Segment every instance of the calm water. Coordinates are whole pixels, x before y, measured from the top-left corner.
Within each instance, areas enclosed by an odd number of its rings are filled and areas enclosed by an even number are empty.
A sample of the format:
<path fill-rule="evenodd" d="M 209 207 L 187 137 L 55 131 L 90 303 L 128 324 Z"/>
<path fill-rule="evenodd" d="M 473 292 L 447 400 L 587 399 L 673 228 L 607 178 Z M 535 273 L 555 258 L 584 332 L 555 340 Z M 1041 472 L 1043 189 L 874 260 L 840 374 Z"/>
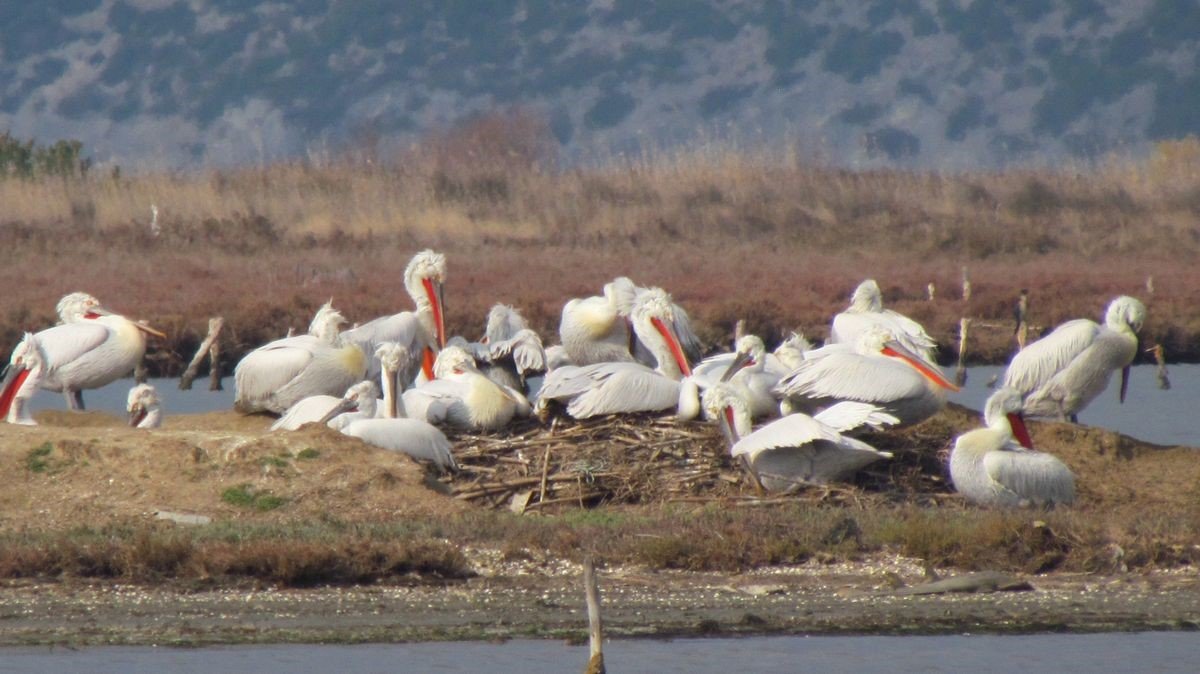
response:
<path fill-rule="evenodd" d="M 1096 672 L 1197 672 L 1196 654 L 1200 651 L 1200 633 L 1165 632 L 1076 635 L 851 637 L 763 637 L 732 639 L 618 640 L 605 643 L 606 667 L 613 672 L 796 672 L 801 671 L 878 673 L 915 672 L 969 672 L 976 674 L 1023 672 L 1091 673 Z M 323 673 L 333 671 L 374 672 L 488 672 L 553 673 L 582 671 L 588 652 L 586 647 L 569 647 L 558 641 L 516 640 L 501 644 L 461 642 L 342 646 L 310 645 L 248 646 L 187 649 L 116 647 L 79 649 L 0 649 L 0 672 L 77 672 L 89 674 L 254 672 Z"/>
<path fill-rule="evenodd" d="M 1119 376 L 1114 376 L 1109 389 L 1080 414 L 1080 422 L 1112 429 L 1148 441 L 1166 445 L 1200 446 L 1200 419 L 1192 416 L 1198 412 L 1197 403 L 1200 399 L 1200 364 L 1170 365 L 1171 390 L 1158 389 L 1154 366 L 1133 367 L 1126 404 L 1118 405 Z M 233 379 L 226 378 L 226 391 L 209 392 L 207 377 L 196 380 L 191 391 L 178 391 L 178 380 L 153 380 L 163 401 L 165 413 L 192 413 L 231 409 L 233 401 Z M 1003 367 L 971 367 L 964 390 L 950 396 L 950 400 L 980 410 L 983 402 L 992 391 L 985 385 L 992 376 L 1002 374 Z M 133 381 L 123 379 L 101 390 L 85 392 L 87 408 L 124 416 L 126 397 Z M 32 400 L 32 409 L 66 409 L 66 402 L 60 394 L 41 391 Z"/>

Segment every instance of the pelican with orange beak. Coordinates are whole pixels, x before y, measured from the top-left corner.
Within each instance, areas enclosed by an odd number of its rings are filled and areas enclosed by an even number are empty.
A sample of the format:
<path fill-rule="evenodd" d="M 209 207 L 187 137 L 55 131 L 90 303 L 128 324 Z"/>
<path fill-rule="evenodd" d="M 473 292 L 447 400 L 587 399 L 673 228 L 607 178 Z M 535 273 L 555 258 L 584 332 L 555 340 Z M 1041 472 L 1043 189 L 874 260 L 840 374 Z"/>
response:
<path fill-rule="evenodd" d="M 445 256 L 428 249 L 418 253 L 409 261 L 404 273 L 404 287 L 414 302 L 416 309 L 378 318 L 342 333 L 343 340 L 358 345 L 364 354 L 376 354 L 378 347 L 386 342 L 394 342 L 404 347 L 410 355 L 409 360 L 402 364 L 399 374 L 404 386 L 411 385 L 420 371 L 428 381 L 434 378 L 433 365 L 438 351 L 446 346 L 444 318 L 444 286 L 446 270 Z M 371 357 L 366 376 L 373 379 L 379 376 L 381 366 L 377 357 Z"/>
<path fill-rule="evenodd" d="M 808 352 L 805 361 L 779 382 L 775 392 L 784 398 L 787 408 L 811 413 L 840 401 L 855 401 L 873 404 L 898 418 L 900 425 L 915 424 L 938 412 L 945 404 L 945 392 L 959 390 L 938 368 L 899 343 L 889 330 L 874 325 L 862 334 L 855 345 L 833 344 Z"/>
<path fill-rule="evenodd" d="M 565 366 L 549 371 L 539 393 L 537 407 L 543 411 L 551 400 L 564 404 L 569 415 L 578 419 L 607 414 L 665 410 L 675 408 L 680 400 L 680 379 L 691 375 L 691 369 L 676 331 L 676 319 L 670 296 L 662 289 L 652 288 L 640 294 L 631 313 L 633 331 L 658 362 L 654 369 L 637 362 L 604 362 L 583 366 Z"/>
<path fill-rule="evenodd" d="M 34 335 L 43 363 L 37 380 L 40 387 L 47 390 L 63 392 L 71 410 L 84 410 L 82 390 L 101 387 L 130 374 L 141 360 L 145 352 L 147 335 L 165 338 L 163 333 L 142 323 L 133 321 L 110 311 L 94 301 L 85 304 L 69 322 L 40 331 Z"/>
<path fill-rule="evenodd" d="M 950 459 L 950 473 L 955 490 L 976 504 L 1009 507 L 1046 506 L 1071 504 L 1074 499 L 1074 475 L 1062 461 L 1050 454 L 1033 450 L 1033 444 L 1022 417 L 1023 402 L 1021 392 L 1009 387 L 1002 387 L 986 400 L 984 414 L 987 427 L 966 432 L 957 438 Z"/>

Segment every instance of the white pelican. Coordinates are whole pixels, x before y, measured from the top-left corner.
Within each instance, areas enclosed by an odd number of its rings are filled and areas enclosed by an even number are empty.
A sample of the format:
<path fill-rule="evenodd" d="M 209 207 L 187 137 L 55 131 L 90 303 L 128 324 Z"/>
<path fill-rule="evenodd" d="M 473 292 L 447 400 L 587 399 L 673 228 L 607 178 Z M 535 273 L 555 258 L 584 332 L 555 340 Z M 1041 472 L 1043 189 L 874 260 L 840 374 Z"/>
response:
<path fill-rule="evenodd" d="M 883 309 L 881 291 L 875 280 L 868 279 L 859 284 L 853 293 L 849 307 L 833 318 L 827 344 L 845 343 L 853 345 L 863 333 L 873 326 L 879 326 L 889 331 L 898 343 L 930 363 L 936 363 L 936 343 L 917 322 L 897 312 Z"/>
<path fill-rule="evenodd" d="M 143 429 L 160 428 L 163 414 L 157 391 L 152 385 L 143 383 L 132 387 L 127 397 L 127 410 L 129 417 L 129 425 L 136 428 Z"/>
<path fill-rule="evenodd" d="M 1145 306 L 1136 298 L 1121 296 L 1112 300 L 1107 309 L 1103 327 L 1088 319 L 1073 320 L 1059 326 L 1050 334 L 1030 344 L 1015 355 L 1005 373 L 1003 384 L 1015 389 L 1024 396 L 1024 414 L 1036 417 L 1056 417 L 1062 420 L 1076 421 L 1076 415 L 1106 388 L 1115 369 L 1122 369 L 1119 397 L 1122 403 L 1126 394 L 1130 365 L 1138 350 L 1138 335 L 1146 316 Z"/>
<path fill-rule="evenodd" d="M 565 366 L 549 371 L 539 393 L 538 408 L 544 410 L 549 400 L 567 404 L 567 414 L 578 419 L 607 414 L 646 411 L 659 411 L 676 407 L 680 399 L 680 379 L 691 374 L 691 369 L 675 331 L 674 309 L 669 295 L 661 289 L 652 289 L 640 295 L 632 313 L 633 330 L 655 357 L 657 368 L 653 369 L 637 362 L 605 362 L 582 366 Z"/>
<path fill-rule="evenodd" d="M 991 395 L 985 404 L 984 416 L 987 427 L 966 432 L 957 438 L 950 459 L 950 472 L 954 488 L 969 500 L 979 504 L 1011 507 L 1020 506 L 1044 506 L 1073 503 L 1074 497 L 1074 476 L 1068 467 L 1053 455 L 1032 450 L 1033 445 L 1021 415 L 1022 397 L 1019 391 L 1004 386 Z"/>
<path fill-rule="evenodd" d="M 309 396 L 321 394 L 333 395 L 343 392 L 353 383 L 363 379 L 366 367 L 366 357 L 359 347 L 352 343 L 345 343 L 340 337 L 338 328 L 345 318 L 327 302 L 315 315 L 307 334 L 277 340 L 248 353 L 235 368 L 235 409 L 244 413 L 266 411 L 281 414 L 297 402 Z"/>
<path fill-rule="evenodd" d="M 364 354 L 374 354 L 378 346 L 385 342 L 394 342 L 407 347 L 411 360 L 403 366 L 400 374 L 406 384 L 411 383 L 422 369 L 427 379 L 433 377 L 432 367 L 437 351 L 446 345 L 444 318 L 444 286 L 446 270 L 445 256 L 429 249 L 416 254 L 409 262 L 404 272 L 404 287 L 414 302 L 416 309 L 378 318 L 343 333 L 344 339 L 359 346 Z M 380 364 L 372 358 L 366 374 L 373 379 L 380 372 Z"/>
<path fill-rule="evenodd" d="M 875 325 L 860 336 L 857 345 L 833 344 L 808 352 L 803 363 L 777 384 L 776 392 L 784 398 L 788 406 L 806 411 L 815 410 L 838 401 L 849 400 L 875 404 L 897 417 L 901 424 L 914 424 L 936 413 L 945 405 L 945 390 L 959 390 L 937 368 L 898 343 L 890 332 Z"/>
<path fill-rule="evenodd" d="M 306 423 L 315 423 L 328 418 L 330 412 L 341 405 L 345 396 L 341 397 L 321 394 L 304 398 L 293 405 L 271 426 L 270 430 L 296 430 Z M 409 361 L 409 351 L 397 343 L 387 342 L 379 345 L 375 353 L 376 360 L 381 363 L 383 375 L 383 384 L 386 401 L 388 388 L 391 385 L 394 399 L 397 384 L 394 380 L 403 364 Z M 375 414 L 377 418 L 385 416 L 386 405 L 377 405 Z M 404 416 L 393 411 L 391 416 Z"/>
<path fill-rule="evenodd" d="M 12 424 L 29 425 L 37 425 L 26 407 L 26 403 L 36 392 L 45 368 L 45 359 L 39 346 L 37 336 L 27 332 L 12 353 L 3 382 L 0 386 L 0 418 Z"/>
<path fill-rule="evenodd" d="M 629 277 L 618 277 L 604 287 L 605 295 L 613 297 L 620 314 L 625 317 L 630 317 L 639 300 L 652 288 L 637 286 Z M 699 359 L 703 351 L 703 346 L 691 326 L 689 316 L 682 306 L 672 302 L 672 326 L 682 349 L 690 361 Z M 656 366 L 655 357 L 645 344 L 640 342 L 635 331 L 632 347 L 634 357 L 640 362 L 652 367 Z"/>
<path fill-rule="evenodd" d="M 545 372 L 547 368 L 547 357 L 540 335 L 529 328 L 524 318 L 511 305 L 495 304 L 489 312 L 483 341 L 487 349 L 485 361 L 489 364 L 481 369 L 485 375 L 497 383 L 523 392 L 527 392 L 526 383 L 527 377 Z"/>
<path fill-rule="evenodd" d="M 457 465 L 451 453 L 451 444 L 442 431 L 424 421 L 406 418 L 376 418 L 377 389 L 372 382 L 365 381 L 352 387 L 347 391 L 342 405 L 330 411 L 324 421 L 344 434 L 356 437 L 371 445 L 391 451 L 403 453 L 416 460 L 432 462 L 439 470 L 457 470 Z M 394 397 L 385 391 L 384 407 L 394 409 L 397 404 Z M 389 373 L 388 379 L 396 379 L 395 373 Z"/>
<path fill-rule="evenodd" d="M 165 338 L 162 332 L 113 313 L 102 306 L 90 296 L 82 293 L 72 293 L 59 302 L 59 311 L 64 323 L 35 333 L 44 365 L 38 381 L 42 389 L 63 392 L 71 409 L 84 410 L 82 390 L 101 387 L 131 373 L 144 356 L 147 334 Z"/>
<path fill-rule="evenodd" d="M 660 290 L 639 287 L 626 277 L 619 277 L 604 286 L 603 295 L 568 301 L 564 306 L 560 323 L 560 340 L 572 364 L 580 366 L 604 362 L 640 362 L 652 367 L 657 367 L 651 348 L 640 342 L 636 331 L 631 332 L 629 322 L 635 307 L 645 295 Z M 692 329 L 686 312 L 678 305 L 671 302 L 672 311 L 670 321 L 678 343 L 684 353 L 694 358 L 701 352 L 701 346 Z"/>
<path fill-rule="evenodd" d="M 850 402 L 839 403 L 811 417 L 801 413 L 791 414 L 752 431 L 749 404 L 734 388 L 722 382 L 704 392 L 703 402 L 707 415 L 718 420 L 731 445 L 731 454 L 746 461 L 751 473 L 769 491 L 790 491 L 805 483 L 820 484 L 846 479 L 863 467 L 882 458 L 891 458 L 892 453 L 879 451 L 862 441 L 841 434 L 864 425 L 875 429 L 898 422 L 896 418 L 869 404 Z"/>
<path fill-rule="evenodd" d="M 778 416 L 780 412 L 780 400 L 773 390 L 780 380 L 787 375 L 804 360 L 804 351 L 811 350 L 811 344 L 801 335 L 795 333 L 780 345 L 774 353 L 767 353 L 762 339 L 754 335 L 743 335 L 737 342 L 735 352 L 715 355 L 705 359 L 693 370 L 693 375 L 684 382 L 687 391 L 681 392 L 680 418 L 688 419 L 701 409 L 698 401 L 684 402 L 683 396 L 696 395 L 722 381 L 729 382 L 749 404 L 753 418 Z"/>
<path fill-rule="evenodd" d="M 475 430 L 495 430 L 508 424 L 514 416 L 527 416 L 531 410 L 529 402 L 519 391 L 496 383 L 481 373 L 475 364 L 474 358 L 464 350 L 455 346 L 448 346 L 439 354 L 435 367 L 436 378 L 403 392 L 402 402 L 410 417 L 434 423 L 447 423 L 457 427 Z"/>

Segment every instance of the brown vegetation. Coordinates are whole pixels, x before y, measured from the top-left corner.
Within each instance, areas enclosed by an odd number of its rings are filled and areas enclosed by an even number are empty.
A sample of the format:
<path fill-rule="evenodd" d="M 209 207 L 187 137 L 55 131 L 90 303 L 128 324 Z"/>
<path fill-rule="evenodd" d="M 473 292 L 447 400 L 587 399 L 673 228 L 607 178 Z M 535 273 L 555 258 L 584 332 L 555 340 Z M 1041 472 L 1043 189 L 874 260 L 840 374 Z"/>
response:
<path fill-rule="evenodd" d="M 793 328 L 819 339 L 858 281 L 875 276 L 892 306 L 924 322 L 950 355 L 961 315 L 977 318 L 975 361 L 1002 362 L 1013 349 L 1011 315 L 1018 288 L 1031 289 L 1031 323 L 1039 329 L 1079 316 L 1099 317 L 1112 295 L 1137 294 L 1151 305 L 1146 341 L 1164 344 L 1171 360 L 1200 358 L 1200 321 L 1192 310 L 1200 298 L 1200 280 L 1192 262 L 1200 251 L 1200 141 L 1164 142 L 1147 161 L 1115 160 L 1090 167 L 944 175 L 898 171 L 855 172 L 821 167 L 793 148 L 702 147 L 568 166 L 557 159 L 543 123 L 521 110 L 475 120 L 385 158 L 373 149 L 328 159 L 222 171 L 105 176 L 101 170 L 73 179 L 0 180 L 0 279 L 7 291 L 0 318 L 0 348 L 10 350 L 22 331 L 51 324 L 55 300 L 66 292 L 85 288 L 119 311 L 148 319 L 171 335 L 151 356 L 152 370 L 175 375 L 203 336 L 208 316 L 223 315 L 228 321 L 227 363 L 248 349 L 306 324 L 315 308 L 330 297 L 355 322 L 409 307 L 399 277 L 411 253 L 434 246 L 450 256 L 448 329 L 475 337 L 490 304 L 501 301 L 516 305 L 542 333 L 553 335 L 562 303 L 570 297 L 593 293 L 616 274 L 669 289 L 692 313 L 710 342 L 724 341 L 738 317 L 772 341 Z M 968 267 L 973 291 L 969 303 L 960 298 L 962 267 Z M 150 235 L 150 205 L 159 206 L 162 235 Z M 935 302 L 925 300 L 930 282 L 937 287 Z"/>

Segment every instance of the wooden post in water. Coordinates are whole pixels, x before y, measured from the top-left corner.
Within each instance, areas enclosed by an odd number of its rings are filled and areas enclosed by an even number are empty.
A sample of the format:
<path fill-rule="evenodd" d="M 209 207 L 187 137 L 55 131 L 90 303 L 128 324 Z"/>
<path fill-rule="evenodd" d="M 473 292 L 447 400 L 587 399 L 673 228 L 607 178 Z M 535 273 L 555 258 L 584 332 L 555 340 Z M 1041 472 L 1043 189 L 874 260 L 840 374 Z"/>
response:
<path fill-rule="evenodd" d="M 179 386 L 180 390 L 190 390 L 197 373 L 200 364 L 206 354 L 210 355 L 210 367 L 217 372 L 216 379 L 216 388 L 211 390 L 219 390 L 220 385 L 218 364 L 216 355 L 218 351 L 213 350 L 216 346 L 216 341 L 223 326 L 223 318 L 217 317 L 209 320 L 209 327 L 207 336 L 200 345 L 196 353 L 183 374 Z"/>
<path fill-rule="evenodd" d="M 733 350 L 737 351 L 737 344 L 746 333 L 746 323 L 745 319 L 738 319 L 735 324 L 734 333 L 734 343 Z"/>
<path fill-rule="evenodd" d="M 583 576 L 589 625 L 589 639 L 590 655 L 584 674 L 606 674 L 602 650 L 602 630 L 598 590 L 592 557 L 588 556 L 583 563 Z"/>
<path fill-rule="evenodd" d="M 935 298 L 936 288 L 934 282 L 930 282 L 927 286 L 927 298 L 929 302 L 934 302 Z"/>
<path fill-rule="evenodd" d="M 969 302 L 971 297 L 971 284 L 969 279 L 968 268 L 964 265 L 962 268 L 962 298 L 964 302 Z"/>
<path fill-rule="evenodd" d="M 1155 291 L 1154 280 L 1153 276 L 1149 275 L 1145 282 L 1145 286 L 1148 294 L 1153 295 Z"/>
<path fill-rule="evenodd" d="M 960 319 L 960 338 L 957 363 L 955 377 L 955 383 L 960 387 L 966 384 L 967 374 L 965 362 L 965 358 L 967 347 L 968 330 L 970 323 L 970 318 L 964 317 Z"/>
<path fill-rule="evenodd" d="M 1154 355 L 1157 366 L 1156 372 L 1158 387 L 1164 390 L 1169 390 L 1171 386 L 1168 376 L 1163 345 L 1159 344 L 1147 350 Z"/>
<path fill-rule="evenodd" d="M 210 380 L 209 391 L 219 391 L 223 390 L 219 356 L 220 351 L 219 346 L 219 340 L 214 337 L 209 348 Z M 216 320 L 221 321 L 221 325 L 216 326 L 218 333 L 224 320 L 218 317 Z M 212 328 L 212 324 L 210 320 L 210 332 Z"/>
<path fill-rule="evenodd" d="M 1024 349 L 1027 342 L 1028 324 L 1027 320 L 1028 308 L 1028 289 L 1021 289 L 1015 310 L 1016 326 L 1014 333 L 1019 349 Z"/>

